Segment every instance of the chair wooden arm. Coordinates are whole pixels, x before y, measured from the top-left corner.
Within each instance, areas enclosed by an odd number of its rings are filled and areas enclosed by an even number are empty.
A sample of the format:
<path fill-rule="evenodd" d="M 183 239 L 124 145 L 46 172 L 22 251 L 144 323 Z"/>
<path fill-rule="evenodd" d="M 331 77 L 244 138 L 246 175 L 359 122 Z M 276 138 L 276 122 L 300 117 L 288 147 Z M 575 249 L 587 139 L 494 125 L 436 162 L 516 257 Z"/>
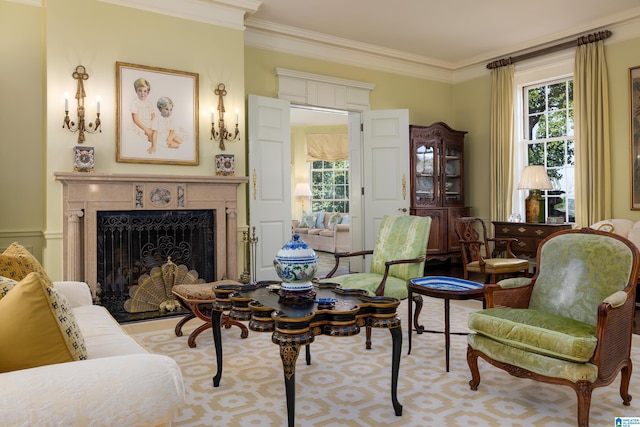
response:
<path fill-rule="evenodd" d="M 505 250 L 508 258 L 517 258 L 515 254 L 512 251 L 512 243 L 520 241 L 516 238 L 505 237 L 503 238 L 488 238 L 487 240 L 492 242 L 497 243 L 505 244 Z"/>
<path fill-rule="evenodd" d="M 510 288 L 503 288 L 499 285 L 495 284 L 485 286 L 484 295 L 487 308 L 499 307 L 522 308 L 528 308 L 530 298 L 533 288 L 534 281 L 533 280 L 528 285 Z"/>
<path fill-rule="evenodd" d="M 378 296 L 384 295 L 384 291 L 386 282 L 389 272 L 390 267 L 393 265 L 409 263 L 418 263 L 426 261 L 426 257 L 420 257 L 411 259 L 393 260 L 385 262 L 385 269 L 382 280 L 376 290 L 375 294 Z"/>
<path fill-rule="evenodd" d="M 343 258 L 368 255 L 373 254 L 373 250 L 364 250 L 362 251 L 351 252 L 335 253 L 334 256 L 335 260 L 335 264 L 333 268 L 324 278 L 331 278 L 339 268 L 340 259 Z"/>
<path fill-rule="evenodd" d="M 604 302 L 598 306 L 598 315 L 595 334 L 598 343 L 591 362 L 599 366 L 598 376 L 600 380 L 607 381 L 612 379 L 612 376 L 616 376 L 618 372 L 618 367 L 617 363 L 606 363 L 609 361 L 618 361 L 629 357 L 631 349 L 631 338 L 633 326 L 632 320 L 635 307 L 635 298 L 627 291 L 627 299 L 624 304 L 614 307 L 608 303 Z"/>

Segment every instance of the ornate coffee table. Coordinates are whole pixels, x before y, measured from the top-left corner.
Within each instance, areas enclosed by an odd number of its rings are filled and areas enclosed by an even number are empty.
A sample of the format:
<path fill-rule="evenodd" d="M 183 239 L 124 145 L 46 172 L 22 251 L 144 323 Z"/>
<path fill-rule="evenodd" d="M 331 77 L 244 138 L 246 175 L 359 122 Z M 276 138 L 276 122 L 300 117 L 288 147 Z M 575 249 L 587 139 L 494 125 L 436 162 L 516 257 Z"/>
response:
<path fill-rule="evenodd" d="M 450 277 L 440 276 L 427 276 L 424 277 L 412 279 L 407 282 L 408 294 L 408 340 L 408 355 L 411 351 L 412 337 L 412 320 L 416 325 L 416 330 L 419 335 L 424 332 L 435 333 L 444 333 L 445 338 L 446 372 L 449 372 L 450 335 L 468 335 L 464 332 L 450 332 L 450 299 L 463 300 L 474 299 L 482 297 L 484 292 L 484 285 L 467 280 Z M 422 309 L 423 303 L 421 295 L 425 295 L 431 297 L 444 299 L 444 331 L 427 330 L 422 326 L 418 324 L 418 317 Z M 415 315 L 412 319 L 412 300 L 416 305 L 416 310 Z M 414 297 L 414 293 L 420 294 Z"/>
<path fill-rule="evenodd" d="M 306 346 L 306 363 L 311 364 L 310 345 L 317 335 L 342 336 L 358 335 L 361 327 L 383 328 L 389 329 L 392 339 L 391 396 L 395 414 L 400 417 L 403 408 L 397 398 L 397 386 L 402 342 L 401 321 L 395 312 L 401 300 L 387 297 L 370 297 L 365 295 L 366 291 L 351 289 L 343 290 L 336 284 L 324 283 L 315 287 L 318 300 L 330 299 L 333 304 L 321 305 L 315 302 L 299 305 L 282 304 L 277 292 L 277 282 L 266 282 L 255 285 L 220 285 L 213 288 L 217 299 L 212 303 L 212 326 L 217 366 L 217 371 L 213 379 L 214 388 L 219 386 L 222 374 L 223 358 L 221 336 L 221 320 L 223 312 L 229 312 L 230 320 L 249 321 L 249 329 L 260 332 L 272 332 L 272 343 L 279 345 L 284 374 L 288 419 L 288 426 L 293 427 L 295 416 L 295 365 L 301 346 Z"/>

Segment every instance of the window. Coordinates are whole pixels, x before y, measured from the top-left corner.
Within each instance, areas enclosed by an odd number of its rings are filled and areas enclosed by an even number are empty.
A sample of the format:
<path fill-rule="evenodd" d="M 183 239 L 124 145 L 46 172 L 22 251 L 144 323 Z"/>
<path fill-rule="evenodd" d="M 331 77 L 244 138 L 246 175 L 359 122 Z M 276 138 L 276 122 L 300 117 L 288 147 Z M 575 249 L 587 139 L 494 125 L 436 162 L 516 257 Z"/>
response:
<path fill-rule="evenodd" d="M 573 82 L 570 78 L 525 87 L 523 96 L 525 103 L 523 144 L 526 144 L 526 165 L 543 165 L 546 169 L 554 190 L 541 192 L 545 202 L 544 216 L 545 220 L 550 217 L 562 217 L 564 222 L 575 222 L 574 163 L 574 152 L 573 125 L 574 121 L 573 100 Z"/>
<path fill-rule="evenodd" d="M 340 212 L 345 213 L 349 212 L 349 161 L 343 161 L 330 162 L 326 161 L 315 161 L 310 163 L 311 171 L 312 209 L 314 211 L 324 210 L 330 212 Z"/>

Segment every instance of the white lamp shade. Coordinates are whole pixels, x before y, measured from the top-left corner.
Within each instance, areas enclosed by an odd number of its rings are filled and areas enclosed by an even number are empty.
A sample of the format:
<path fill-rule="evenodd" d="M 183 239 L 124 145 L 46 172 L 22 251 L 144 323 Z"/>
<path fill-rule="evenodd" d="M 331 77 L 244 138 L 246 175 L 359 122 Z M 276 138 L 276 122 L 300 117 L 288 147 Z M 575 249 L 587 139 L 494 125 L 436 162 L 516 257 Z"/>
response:
<path fill-rule="evenodd" d="M 544 166 L 526 166 L 522 174 L 520 181 L 518 185 L 518 189 L 543 190 L 552 190 L 553 188 Z"/>
<path fill-rule="evenodd" d="M 294 189 L 294 196 L 299 197 L 308 197 L 312 195 L 311 188 L 310 190 L 310 185 L 307 183 L 297 183 Z"/>

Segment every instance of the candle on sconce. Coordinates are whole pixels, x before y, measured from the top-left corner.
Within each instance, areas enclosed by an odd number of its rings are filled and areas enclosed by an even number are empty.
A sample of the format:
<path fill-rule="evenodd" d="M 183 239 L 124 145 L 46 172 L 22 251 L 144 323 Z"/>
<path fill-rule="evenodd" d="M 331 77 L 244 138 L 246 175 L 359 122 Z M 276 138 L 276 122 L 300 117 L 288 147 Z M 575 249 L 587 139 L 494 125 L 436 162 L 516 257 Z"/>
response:
<path fill-rule="evenodd" d="M 100 114 L 100 96 L 98 96 L 97 99 L 97 113 Z"/>
<path fill-rule="evenodd" d="M 238 125 L 239 123 L 239 111 L 236 107 L 235 112 L 235 117 L 236 119 L 235 124 Z"/>
<path fill-rule="evenodd" d="M 211 122 L 212 124 L 215 123 L 215 113 L 214 113 L 215 111 L 213 107 L 211 109 Z"/>
<path fill-rule="evenodd" d="M 65 92 L 64 96 L 65 98 L 65 111 L 69 111 L 69 102 L 68 98 L 69 96 L 68 92 Z"/>

